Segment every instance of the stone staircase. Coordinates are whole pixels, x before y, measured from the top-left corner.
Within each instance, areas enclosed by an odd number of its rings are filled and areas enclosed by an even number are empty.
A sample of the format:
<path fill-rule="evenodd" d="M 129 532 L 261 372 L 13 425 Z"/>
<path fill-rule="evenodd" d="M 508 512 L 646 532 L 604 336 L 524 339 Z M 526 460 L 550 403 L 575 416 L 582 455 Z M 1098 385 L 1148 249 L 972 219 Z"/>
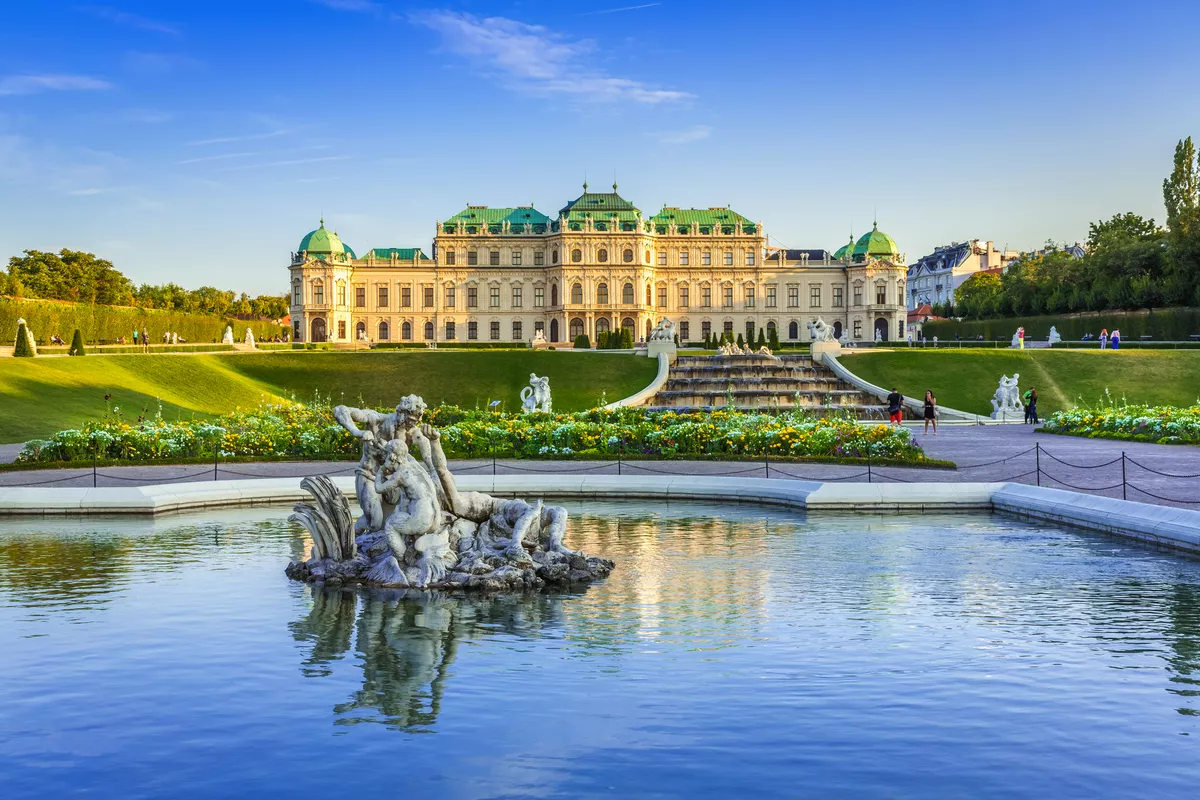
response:
<path fill-rule="evenodd" d="M 766 412 L 785 411 L 800 408 L 818 415 L 849 412 L 860 419 L 886 419 L 886 408 L 880 401 L 839 379 L 833 372 L 814 362 L 810 355 L 785 355 L 780 357 L 757 355 L 733 356 L 681 356 L 671 367 L 666 385 L 647 403 L 646 410 L 701 411 L 730 407 L 738 409 Z"/>

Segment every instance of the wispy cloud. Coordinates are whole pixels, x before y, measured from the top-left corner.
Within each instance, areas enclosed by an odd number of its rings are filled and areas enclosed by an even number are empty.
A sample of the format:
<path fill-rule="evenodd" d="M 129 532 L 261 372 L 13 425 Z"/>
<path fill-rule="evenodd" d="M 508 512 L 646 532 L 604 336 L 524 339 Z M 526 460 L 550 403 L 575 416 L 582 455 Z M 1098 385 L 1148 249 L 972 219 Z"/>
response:
<path fill-rule="evenodd" d="M 630 6 L 586 12 L 579 15 L 586 16 L 607 14 L 638 10 L 660 6 L 663 4 L 660 2 Z"/>
<path fill-rule="evenodd" d="M 125 68 L 140 73 L 167 74 L 182 70 L 198 68 L 202 65 L 200 61 L 190 56 L 174 53 L 165 53 L 132 51 L 124 54 L 123 61 Z"/>
<path fill-rule="evenodd" d="M 295 132 L 290 129 L 281 129 L 265 133 L 248 135 L 219 137 L 188 142 L 186 144 L 190 146 L 199 146 L 251 141 L 274 138 L 287 135 Z"/>
<path fill-rule="evenodd" d="M 314 3 L 335 10 L 356 12 L 373 13 L 382 10 L 382 7 L 377 3 L 370 0 L 310 0 Z"/>
<path fill-rule="evenodd" d="M 175 25 L 168 23 L 147 18 L 137 14 L 108 7 L 88 6 L 82 6 L 80 10 L 118 25 L 153 32 L 176 36 L 180 36 L 181 32 Z"/>
<path fill-rule="evenodd" d="M 441 10 L 413 13 L 408 19 L 441 34 L 444 48 L 493 73 L 499 73 L 516 90 L 539 95 L 568 95 L 599 101 L 628 101 L 651 104 L 675 102 L 690 99 L 690 93 L 663 88 L 633 79 L 611 76 L 588 65 L 584 57 L 596 50 L 595 44 L 585 40 L 573 41 L 542 26 L 532 25 L 501 17 L 480 18 L 466 13 Z"/>
<path fill-rule="evenodd" d="M 350 157 L 342 155 L 343 156 L 332 156 L 302 159 L 280 160 L 276 161 L 253 164 L 242 165 L 226 168 L 220 171 L 227 172 L 238 171 L 274 167 L 288 166 L 346 160 Z"/>
<path fill-rule="evenodd" d="M 183 165 L 241 158 L 245 158 L 260 155 L 258 152 L 244 152 L 240 153 L 230 153 L 206 156 L 182 160 L 175 163 L 178 165 Z"/>
<path fill-rule="evenodd" d="M 712 127 L 707 125 L 697 125 L 686 129 L 675 131 L 664 131 L 647 133 L 646 135 L 663 144 L 686 144 L 706 139 L 711 135 Z"/>
<path fill-rule="evenodd" d="M 290 153 L 310 152 L 319 150 L 328 149 L 331 145 L 323 144 L 269 151 L 258 151 L 227 153 L 191 158 L 175 162 L 178 165 L 184 165 L 234 159 L 267 156 L 278 156 Z"/>
<path fill-rule="evenodd" d="M 33 94 L 45 91 L 93 91 L 110 89 L 113 85 L 106 81 L 87 76 L 73 75 L 12 75 L 0 78 L 0 95 L 22 95 Z"/>

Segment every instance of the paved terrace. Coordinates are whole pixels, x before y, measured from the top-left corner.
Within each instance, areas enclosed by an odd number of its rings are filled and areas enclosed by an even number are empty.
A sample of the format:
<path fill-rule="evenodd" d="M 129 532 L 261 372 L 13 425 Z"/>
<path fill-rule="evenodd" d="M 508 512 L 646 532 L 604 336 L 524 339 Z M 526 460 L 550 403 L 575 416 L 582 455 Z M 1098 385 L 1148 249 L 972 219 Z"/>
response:
<path fill-rule="evenodd" d="M 1045 486 L 1162 505 L 1200 509 L 1200 448 L 1111 441 L 1035 434 L 1032 426 L 1011 425 L 1003 426 L 944 426 L 936 437 L 924 435 L 915 427 L 916 437 L 931 457 L 958 462 L 959 470 L 936 470 L 890 467 L 847 466 L 824 464 L 766 464 L 759 462 L 670 461 L 577 461 L 459 460 L 451 463 L 454 472 L 465 475 L 577 474 L 582 475 L 692 475 L 787 478 L 829 482 L 917 483 L 922 482 L 1018 482 Z M 356 464 L 349 462 L 221 463 L 214 474 L 212 465 L 101 467 L 94 479 L 92 469 L 54 470 L 0 473 L 0 486 L 89 487 L 93 485 L 114 487 L 174 482 L 224 480 L 261 477 L 299 477 L 316 474 L 351 475 Z M 13 458 L 16 452 L 6 445 L 0 454 Z"/>

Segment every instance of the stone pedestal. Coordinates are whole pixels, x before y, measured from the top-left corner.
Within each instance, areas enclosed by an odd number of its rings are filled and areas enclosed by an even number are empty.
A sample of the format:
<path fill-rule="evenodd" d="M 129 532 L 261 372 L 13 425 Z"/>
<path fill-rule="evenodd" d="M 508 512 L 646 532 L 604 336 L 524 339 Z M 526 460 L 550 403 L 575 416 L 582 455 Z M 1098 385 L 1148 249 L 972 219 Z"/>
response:
<path fill-rule="evenodd" d="M 811 345 L 811 352 L 814 363 L 823 363 L 824 356 L 828 353 L 834 356 L 835 358 L 841 356 L 841 344 L 836 340 L 830 341 L 814 341 Z"/>
<path fill-rule="evenodd" d="M 677 355 L 678 348 L 673 340 L 651 340 L 647 342 L 646 349 L 644 353 L 647 357 L 656 359 L 660 353 L 665 353 L 670 361 L 674 361 Z"/>

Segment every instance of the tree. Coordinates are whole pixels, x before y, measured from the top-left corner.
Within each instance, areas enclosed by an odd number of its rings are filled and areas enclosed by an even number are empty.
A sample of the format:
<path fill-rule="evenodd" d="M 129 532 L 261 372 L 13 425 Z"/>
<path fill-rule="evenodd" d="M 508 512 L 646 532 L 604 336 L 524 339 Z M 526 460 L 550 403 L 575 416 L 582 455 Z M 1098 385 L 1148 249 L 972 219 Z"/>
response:
<path fill-rule="evenodd" d="M 1145 219 L 1131 211 L 1126 213 L 1114 215 L 1110 220 L 1091 223 L 1089 227 L 1089 236 L 1087 242 L 1087 252 L 1092 255 L 1125 246 L 1131 243 L 1151 239 L 1160 239 L 1165 233 L 1152 219 Z"/>
<path fill-rule="evenodd" d="M 28 329 L 24 320 L 19 320 L 14 347 L 14 357 L 32 357 L 36 356 L 36 348 L 32 341 L 32 337 Z"/>
<path fill-rule="evenodd" d="M 780 343 L 778 337 L 777 327 L 773 325 L 768 327 L 768 347 L 774 352 L 780 348 Z"/>
<path fill-rule="evenodd" d="M 580 334 L 575 337 L 573 345 L 575 349 L 591 349 L 591 344 L 589 338 L 586 334 Z"/>
<path fill-rule="evenodd" d="M 994 315 L 998 310 L 998 305 L 1001 292 L 1001 277 L 993 273 L 981 272 L 973 275 L 961 284 L 955 292 L 957 304 L 964 316 L 980 317 Z"/>
<path fill-rule="evenodd" d="M 767 342 L 764 329 L 760 328 L 758 332 L 758 335 L 756 343 L 756 347 L 760 348 L 767 346 Z"/>
<path fill-rule="evenodd" d="M 86 352 L 83 341 L 80 329 L 76 328 L 73 335 L 71 344 L 68 353 L 69 356 L 85 356 Z"/>
<path fill-rule="evenodd" d="M 32 250 L 24 250 L 24 256 L 9 258 L 9 275 L 18 280 L 30 297 L 114 305 L 131 305 L 133 300 L 133 288 L 131 282 L 108 261 L 89 253 L 64 249 L 57 254 Z"/>
<path fill-rule="evenodd" d="M 1200 161 L 1190 137 L 1176 144 L 1173 172 L 1164 182 L 1163 187 L 1169 233 L 1168 276 L 1166 282 L 1166 293 L 1170 302 L 1187 303 L 1200 303 Z"/>
<path fill-rule="evenodd" d="M 736 343 L 739 348 L 743 349 L 745 348 L 745 344 L 743 336 L 740 332 L 737 335 Z"/>

